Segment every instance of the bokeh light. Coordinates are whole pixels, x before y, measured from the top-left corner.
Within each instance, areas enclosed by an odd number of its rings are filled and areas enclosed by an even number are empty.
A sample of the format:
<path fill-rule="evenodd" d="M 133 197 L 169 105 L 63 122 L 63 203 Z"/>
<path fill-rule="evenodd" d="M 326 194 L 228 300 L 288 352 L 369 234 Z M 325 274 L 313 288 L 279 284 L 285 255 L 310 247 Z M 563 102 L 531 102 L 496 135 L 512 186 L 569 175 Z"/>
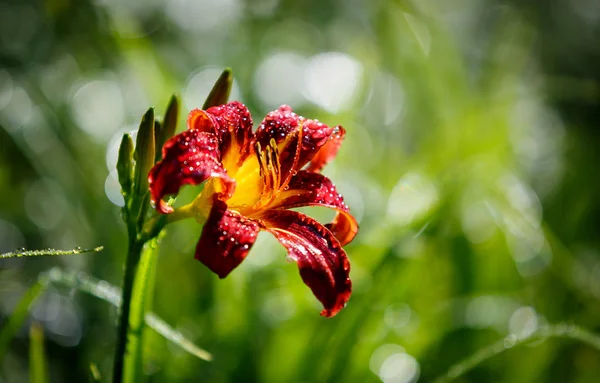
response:
<path fill-rule="evenodd" d="M 232 68 L 234 80 L 230 98 L 247 104 L 256 127 L 267 112 L 287 103 L 300 115 L 331 125 L 342 125 L 347 133 L 339 154 L 323 171 L 334 183 L 360 225 L 358 237 L 346 246 L 354 292 L 346 307 L 333 319 L 319 317 L 321 306 L 278 241 L 268 233 L 261 233 L 247 258 L 226 278 L 220 279 L 193 258 L 202 227 L 194 218 L 171 224 L 161 237 L 154 293 L 147 306 L 176 330 L 177 336 L 213 353 L 213 362 L 204 362 L 153 331 L 144 331 L 144 372 L 151 381 L 264 382 L 431 382 L 444 375 L 462 382 L 595 382 L 600 374 L 600 354 L 593 345 L 569 338 L 578 332 L 565 330 L 560 337 L 544 337 L 553 329 L 583 328 L 600 334 L 600 231 L 598 103 L 599 98 L 598 2 L 587 0 L 544 2 L 410 1 L 153 0 L 144 2 L 97 0 L 35 2 L 6 0 L 0 8 L 0 251 L 104 246 L 102 253 L 0 260 L 0 334 L 29 289 L 44 275 L 60 279 L 62 270 L 78 276 L 68 283 L 48 283 L 0 361 L 0 383 L 29 380 L 29 326 L 35 321 L 43 327 L 51 381 L 86 381 L 93 362 L 104 380 L 110 380 L 114 352 L 116 307 L 128 243 L 120 209 L 124 202 L 115 168 L 122 134 L 135 132 L 142 116 L 151 106 L 160 120 L 173 93 L 182 97 L 177 131 L 183 131 L 188 111 L 200 107 L 225 67 Z M 333 209 L 298 208 L 324 224 L 334 217 Z M 202 186 L 185 187 L 177 203 L 193 200 Z M 466 371 L 454 367 L 461 362 L 494 350 Z M 95 279 L 96 299 L 81 288 Z"/>

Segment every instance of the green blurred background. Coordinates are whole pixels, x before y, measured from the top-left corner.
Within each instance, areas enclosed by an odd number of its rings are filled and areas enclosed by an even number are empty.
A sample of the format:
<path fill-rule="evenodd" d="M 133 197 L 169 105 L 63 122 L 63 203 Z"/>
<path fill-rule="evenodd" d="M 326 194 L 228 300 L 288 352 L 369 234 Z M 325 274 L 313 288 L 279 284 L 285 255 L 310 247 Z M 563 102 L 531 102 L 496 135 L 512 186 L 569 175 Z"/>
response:
<path fill-rule="evenodd" d="M 0 9 L 0 250 L 105 246 L 101 253 L 71 256 L 0 261 L 0 324 L 41 272 L 55 266 L 120 285 L 127 241 L 118 206 L 122 203 L 115 172 L 116 148 L 123 131 L 133 131 L 149 105 L 161 116 L 172 92 L 183 96 L 182 130 L 186 111 L 201 105 L 222 69 L 229 65 L 236 76 L 232 97 L 248 105 L 257 124 L 267 112 L 286 102 L 303 115 L 347 128 L 347 137 L 336 161 L 326 169 L 361 224 L 359 235 L 348 248 L 355 291 L 347 307 L 333 319 L 319 317 L 320 307 L 277 242 L 263 232 L 246 261 L 225 280 L 220 280 L 192 256 L 201 227 L 191 221 L 170 226 L 161 246 L 153 310 L 191 340 L 214 354 L 214 362 L 201 361 L 148 330 L 144 368 L 151 382 L 429 382 L 481 348 L 504 338 L 512 342 L 556 322 L 572 323 L 600 333 L 600 183 L 598 168 L 600 161 L 600 3 L 592 0 L 517 1 L 267 0 L 35 1 L 3 0 Z M 86 382 L 90 363 L 96 363 L 105 381 L 110 377 L 115 339 L 116 309 L 105 302 L 70 289 L 51 287 L 30 311 L 30 319 L 44 325 L 52 382 Z M 460 382 L 596 382 L 600 374 L 600 352 L 587 345 L 562 338 L 507 349 L 459 378 Z M 0 366 L 0 382 L 20 382 L 28 380 L 28 326 L 23 327 Z M 313 215 L 326 221 L 332 214 L 316 209 Z"/>

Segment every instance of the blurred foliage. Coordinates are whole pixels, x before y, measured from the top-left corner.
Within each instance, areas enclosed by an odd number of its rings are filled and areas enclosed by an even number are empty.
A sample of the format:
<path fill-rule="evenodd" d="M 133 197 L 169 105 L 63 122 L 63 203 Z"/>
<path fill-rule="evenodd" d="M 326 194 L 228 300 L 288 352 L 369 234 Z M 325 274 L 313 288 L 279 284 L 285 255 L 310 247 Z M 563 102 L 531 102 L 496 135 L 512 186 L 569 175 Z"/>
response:
<path fill-rule="evenodd" d="M 132 131 L 150 105 L 161 113 L 173 92 L 181 92 L 183 103 L 179 129 L 183 129 L 185 112 L 201 105 L 223 68 L 231 67 L 235 78 L 231 98 L 247 103 L 257 124 L 265 113 L 286 102 L 303 115 L 346 127 L 347 138 L 336 161 L 326 169 L 360 221 L 360 234 L 348 248 L 355 291 L 347 307 L 333 319 L 319 317 L 320 307 L 277 242 L 263 233 L 244 264 L 222 281 L 191 256 L 201 229 L 193 221 L 170 226 L 159 250 L 153 311 L 215 357 L 211 363 L 200 360 L 148 330 L 143 370 L 152 381 L 267 382 L 389 382 L 432 381 L 457 362 L 502 339 L 521 339 L 552 323 L 567 322 L 600 333 L 600 183 L 598 175 L 600 98 L 600 3 L 589 0 L 543 2 L 396 0 L 307 1 L 273 0 L 29 1 L 3 0 L 0 9 L 0 254 L 18 249 L 104 247 L 104 252 L 72 256 L 0 260 L 0 320 L 3 325 L 42 271 L 56 266 L 120 284 L 126 247 L 116 169 L 117 149 L 124 132 Z M 115 338 L 115 308 L 72 289 L 49 287 L 29 313 L 43 328 L 51 381 L 86 381 L 93 366 L 94 376 L 110 377 Z M 480 363 L 458 382 L 594 382 L 600 374 L 600 353 L 586 343 L 554 338 L 510 349 Z M 24 325 L 0 365 L 0 382 L 19 382 L 28 379 L 29 324 Z M 328 212 L 314 211 L 318 218 L 329 219 Z"/>

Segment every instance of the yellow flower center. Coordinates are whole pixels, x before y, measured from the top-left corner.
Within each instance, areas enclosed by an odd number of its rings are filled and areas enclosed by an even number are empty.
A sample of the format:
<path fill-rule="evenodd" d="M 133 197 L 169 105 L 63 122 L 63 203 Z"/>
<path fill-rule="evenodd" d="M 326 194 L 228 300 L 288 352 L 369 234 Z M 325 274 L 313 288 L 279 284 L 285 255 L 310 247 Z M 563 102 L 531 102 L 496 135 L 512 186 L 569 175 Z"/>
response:
<path fill-rule="evenodd" d="M 229 209 L 234 210 L 248 218 L 265 209 L 287 186 L 293 174 L 281 174 L 281 166 L 279 158 L 279 153 L 289 147 L 293 140 L 297 140 L 296 150 L 292 167 L 295 168 L 300 152 L 302 136 L 302 126 L 300 126 L 296 134 L 290 134 L 278 144 L 272 138 L 266 147 L 262 148 L 260 143 L 256 143 L 253 152 L 248 155 L 242 164 L 238 166 L 240 153 L 237 143 L 234 138 L 230 149 L 223 157 L 222 162 L 230 177 L 236 181 L 236 187 L 233 195 L 226 201 Z M 207 182 L 203 191 L 194 202 L 195 206 L 202 218 L 207 217 L 211 207 L 213 195 L 224 191 L 221 181 L 213 178 Z"/>

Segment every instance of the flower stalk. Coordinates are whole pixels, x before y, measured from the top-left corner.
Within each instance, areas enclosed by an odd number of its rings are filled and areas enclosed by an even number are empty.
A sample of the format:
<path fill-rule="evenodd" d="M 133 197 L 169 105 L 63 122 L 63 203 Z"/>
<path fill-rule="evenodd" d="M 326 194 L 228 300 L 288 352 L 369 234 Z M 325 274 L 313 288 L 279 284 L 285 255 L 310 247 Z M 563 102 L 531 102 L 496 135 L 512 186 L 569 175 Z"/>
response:
<path fill-rule="evenodd" d="M 122 292 L 122 305 L 118 320 L 117 339 L 113 369 L 113 382 L 122 382 L 124 373 L 124 362 L 127 345 L 129 326 L 129 321 L 131 306 L 133 287 L 138 266 L 141 255 L 141 250 L 144 245 L 135 240 L 129 243 L 129 246 L 126 260 Z"/>
<path fill-rule="evenodd" d="M 118 319 L 117 338 L 113 369 L 113 382 L 122 382 L 125 376 L 132 376 L 124 370 L 130 330 L 131 309 L 134 297 L 134 287 L 141 257 L 145 244 L 159 235 L 165 221 L 159 219 L 155 220 L 147 227 L 146 222 L 149 200 L 147 175 L 148 171 L 154 164 L 156 155 L 156 141 L 161 139 L 163 131 L 160 123 L 155 121 L 153 108 L 150 108 L 142 118 L 136 141 L 135 150 L 133 150 L 131 137 L 128 133 L 124 135 L 117 163 L 118 176 L 125 202 L 122 212 L 122 216 L 128 230 L 128 248 L 122 286 L 122 304 Z M 174 97 L 169 106 L 170 121 L 176 123 L 177 101 Z M 136 347 L 141 349 L 142 339 L 140 334 Z"/>
<path fill-rule="evenodd" d="M 114 358 L 113 373 L 113 383 L 140 381 L 141 373 L 143 342 L 143 319 L 152 295 L 154 267 L 158 250 L 158 239 L 162 230 L 168 223 L 197 215 L 192 209 L 184 207 L 177 213 L 169 217 L 156 213 L 150 206 L 150 197 L 148 185 L 148 173 L 153 166 L 162 159 L 161 146 L 175 134 L 179 110 L 179 99 L 174 95 L 170 100 L 162 122 L 155 120 L 154 109 L 150 108 L 142 118 L 138 132 L 134 149 L 131 135 L 125 134 L 121 142 L 117 164 L 117 171 L 125 203 L 122 209 L 122 217 L 126 225 L 128 234 L 128 249 L 125 262 L 120 309 L 117 328 L 117 341 Z M 232 83 L 231 69 L 226 69 L 217 81 L 204 104 L 210 106 L 226 103 Z"/>

